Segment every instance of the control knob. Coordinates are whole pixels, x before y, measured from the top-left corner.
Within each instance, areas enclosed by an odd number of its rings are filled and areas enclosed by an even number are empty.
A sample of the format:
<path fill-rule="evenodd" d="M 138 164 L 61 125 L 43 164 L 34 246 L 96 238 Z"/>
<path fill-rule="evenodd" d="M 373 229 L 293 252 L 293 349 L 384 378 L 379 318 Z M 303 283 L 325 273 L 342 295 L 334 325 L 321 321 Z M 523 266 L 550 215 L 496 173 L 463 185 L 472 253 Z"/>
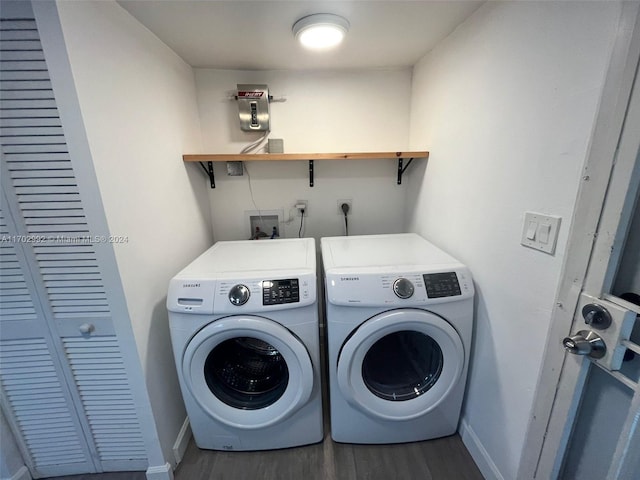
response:
<path fill-rule="evenodd" d="M 236 306 L 240 306 L 245 304 L 249 300 L 250 292 L 249 288 L 245 285 L 241 284 L 237 284 L 230 289 L 228 297 L 231 303 Z"/>
<path fill-rule="evenodd" d="M 413 295 L 414 291 L 414 287 L 412 283 L 408 279 L 404 278 L 398 278 L 393 285 L 393 290 L 396 296 L 402 299 L 408 299 Z"/>

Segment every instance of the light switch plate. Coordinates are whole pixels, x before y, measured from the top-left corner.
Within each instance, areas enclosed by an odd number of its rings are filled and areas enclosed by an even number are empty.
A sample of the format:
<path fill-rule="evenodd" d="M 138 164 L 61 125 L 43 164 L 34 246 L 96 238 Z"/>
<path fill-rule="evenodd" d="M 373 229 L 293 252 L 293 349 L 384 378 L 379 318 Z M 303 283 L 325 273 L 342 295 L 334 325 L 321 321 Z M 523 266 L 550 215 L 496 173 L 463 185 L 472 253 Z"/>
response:
<path fill-rule="evenodd" d="M 561 221 L 561 217 L 531 212 L 525 212 L 524 221 L 522 232 L 521 245 L 554 255 L 559 229 Z"/>

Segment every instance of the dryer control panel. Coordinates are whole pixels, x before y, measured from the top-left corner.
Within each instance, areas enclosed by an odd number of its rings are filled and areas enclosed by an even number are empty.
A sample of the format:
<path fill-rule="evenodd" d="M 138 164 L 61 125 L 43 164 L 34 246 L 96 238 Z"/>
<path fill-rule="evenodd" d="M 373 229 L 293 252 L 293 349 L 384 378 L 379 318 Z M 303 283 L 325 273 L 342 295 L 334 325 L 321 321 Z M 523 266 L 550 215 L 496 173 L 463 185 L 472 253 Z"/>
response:
<path fill-rule="evenodd" d="M 446 272 L 442 273 L 423 274 L 423 278 L 428 298 L 439 298 L 444 297 L 457 296 L 462 294 L 458 277 L 455 272 Z"/>
<path fill-rule="evenodd" d="M 452 266 L 448 268 L 414 271 L 401 271 L 385 273 L 371 273 L 367 272 L 351 273 L 332 271 L 326 273 L 326 295 L 329 302 L 336 305 L 363 306 L 375 307 L 380 306 L 420 306 L 462 300 L 474 296 L 474 290 L 471 275 L 466 267 Z"/>

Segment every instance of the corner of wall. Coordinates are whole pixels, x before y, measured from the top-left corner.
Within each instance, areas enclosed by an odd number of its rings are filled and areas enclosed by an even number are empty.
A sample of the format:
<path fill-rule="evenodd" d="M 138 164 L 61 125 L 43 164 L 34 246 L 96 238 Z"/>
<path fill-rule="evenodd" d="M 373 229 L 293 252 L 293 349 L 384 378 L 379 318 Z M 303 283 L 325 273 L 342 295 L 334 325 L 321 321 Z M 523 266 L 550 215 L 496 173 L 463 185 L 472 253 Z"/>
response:
<path fill-rule="evenodd" d="M 180 464 L 185 454 L 187 447 L 192 435 L 189 418 L 186 417 L 175 441 L 173 447 L 173 453 L 176 465 Z"/>
<path fill-rule="evenodd" d="M 487 480 L 504 480 L 504 478 L 474 431 L 464 418 L 460 421 L 459 433 L 463 442 L 483 476 Z"/>
<path fill-rule="evenodd" d="M 118 303 L 121 340 L 137 356 L 139 376 L 135 381 L 142 408 L 140 416 L 145 427 L 150 463 L 156 465 L 174 461 L 172 447 L 185 415 L 169 339 L 169 329 L 165 305 L 166 289 L 171 276 L 212 243 L 208 195 L 199 171 L 184 164 L 180 155 L 194 148 L 199 148 L 201 141 L 193 69 L 115 2 L 58 2 L 58 6 L 72 78 L 69 82 L 76 91 L 89 154 L 83 156 L 93 171 L 95 188 L 88 191 L 102 202 L 101 214 L 109 234 L 126 237 L 127 241 L 111 246 L 113 291 Z M 168 464 L 150 470 L 150 474 L 165 478 Z"/>

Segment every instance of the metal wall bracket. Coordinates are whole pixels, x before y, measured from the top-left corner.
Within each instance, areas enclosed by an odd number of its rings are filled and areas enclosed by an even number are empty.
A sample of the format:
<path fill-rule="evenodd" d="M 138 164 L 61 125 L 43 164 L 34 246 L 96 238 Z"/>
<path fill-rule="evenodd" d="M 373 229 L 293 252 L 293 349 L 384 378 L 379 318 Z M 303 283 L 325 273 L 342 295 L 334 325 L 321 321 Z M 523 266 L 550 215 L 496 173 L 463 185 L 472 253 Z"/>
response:
<path fill-rule="evenodd" d="M 213 190 L 215 187 L 215 180 L 213 166 L 213 162 L 209 161 L 208 160 L 206 168 L 203 162 L 199 162 L 201 166 L 204 170 L 210 180 L 210 185 Z"/>
<path fill-rule="evenodd" d="M 228 169 L 230 175 L 234 175 L 229 168 L 229 163 L 242 163 L 238 158 L 245 160 L 304 160 L 304 154 L 271 154 L 273 158 L 268 158 L 270 154 L 239 155 L 222 154 L 218 155 L 183 155 L 184 161 L 198 161 L 210 180 L 211 188 L 215 188 L 215 182 L 213 165 L 212 161 L 203 162 L 198 158 L 190 158 L 193 157 L 215 157 L 215 161 L 227 161 Z M 370 155 L 365 153 L 353 154 L 341 154 L 313 155 L 319 160 L 339 159 L 384 158 L 398 158 L 397 177 L 397 184 L 401 185 L 403 175 L 416 157 L 411 157 L 405 164 L 405 158 L 399 157 L 404 152 L 386 153 L 381 152 L 377 153 L 375 152 Z M 314 187 L 315 182 L 314 177 L 314 160 L 308 160 L 309 182 L 309 187 Z M 419 158 L 428 158 L 428 152 L 409 152 L 413 154 L 420 154 Z M 242 175 L 236 171 L 235 175 Z"/>
<path fill-rule="evenodd" d="M 399 186 L 402 182 L 402 176 L 414 159 L 415 158 L 411 157 L 403 169 L 403 163 L 404 159 L 399 157 L 398 161 L 397 182 Z"/>

